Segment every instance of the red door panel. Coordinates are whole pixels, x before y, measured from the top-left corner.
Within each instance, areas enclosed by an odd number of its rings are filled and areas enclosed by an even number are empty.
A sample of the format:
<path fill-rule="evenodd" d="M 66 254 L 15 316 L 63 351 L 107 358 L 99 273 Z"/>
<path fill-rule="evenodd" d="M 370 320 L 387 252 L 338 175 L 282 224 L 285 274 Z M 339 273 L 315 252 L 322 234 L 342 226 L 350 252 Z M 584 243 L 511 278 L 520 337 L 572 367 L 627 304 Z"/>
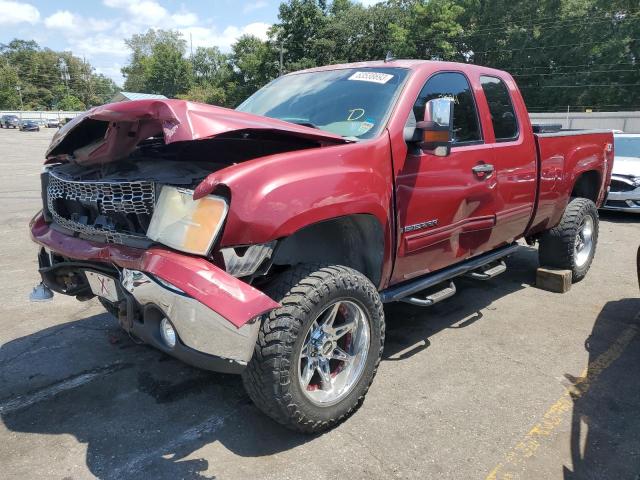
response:
<path fill-rule="evenodd" d="M 476 93 L 481 112 L 485 111 L 487 115 L 484 123 L 488 127 L 487 141 L 493 145 L 493 160 L 497 184 L 495 192 L 496 223 L 492 239 L 486 247 L 494 248 L 505 243 L 509 243 L 522 236 L 532 216 L 535 203 L 537 176 L 537 159 L 534 145 L 526 134 L 531 128 L 528 118 L 521 113 L 527 111 L 514 84 L 509 80 L 490 75 L 479 75 L 474 81 L 479 83 L 481 87 Z"/>
<path fill-rule="evenodd" d="M 494 204 L 496 183 L 495 176 L 479 178 L 471 169 L 478 164 L 491 162 L 493 152 L 489 145 L 478 144 L 461 147 L 454 147 L 448 157 L 439 157 L 421 152 L 408 155 L 404 169 L 396 177 L 396 199 L 401 232 L 399 250 L 392 282 L 398 282 L 445 267 L 469 256 L 472 252 L 483 250 L 492 237 L 492 230 L 495 224 Z"/>

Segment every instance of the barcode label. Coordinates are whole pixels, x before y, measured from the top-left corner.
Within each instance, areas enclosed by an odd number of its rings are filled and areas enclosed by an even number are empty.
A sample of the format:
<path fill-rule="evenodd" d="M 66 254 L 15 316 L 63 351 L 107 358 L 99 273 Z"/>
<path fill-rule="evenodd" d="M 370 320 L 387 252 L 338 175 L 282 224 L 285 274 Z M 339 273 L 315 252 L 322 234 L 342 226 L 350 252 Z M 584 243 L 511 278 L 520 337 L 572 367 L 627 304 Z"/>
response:
<path fill-rule="evenodd" d="M 349 80 L 363 81 L 381 84 L 385 84 L 391 79 L 393 78 L 393 75 L 384 73 L 359 71 L 353 74 L 349 77 Z"/>

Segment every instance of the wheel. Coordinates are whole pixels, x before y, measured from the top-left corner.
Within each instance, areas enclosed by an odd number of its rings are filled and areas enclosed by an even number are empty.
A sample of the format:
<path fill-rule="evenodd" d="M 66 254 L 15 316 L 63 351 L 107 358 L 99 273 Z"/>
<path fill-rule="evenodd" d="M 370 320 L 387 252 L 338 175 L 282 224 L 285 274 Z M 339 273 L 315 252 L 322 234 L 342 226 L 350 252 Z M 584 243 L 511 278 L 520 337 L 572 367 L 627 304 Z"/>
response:
<path fill-rule="evenodd" d="M 573 198 L 568 204 L 558 225 L 544 234 L 540 239 L 539 254 L 540 265 L 551 267 L 572 270 L 572 282 L 578 282 L 585 277 L 591 265 L 597 247 L 599 221 L 596 207 L 592 200 L 582 198 Z"/>
<path fill-rule="evenodd" d="M 336 425 L 350 416 L 360 407 L 377 370 L 383 350 L 385 326 L 382 304 L 376 288 L 364 275 L 350 268 L 339 266 L 300 265 L 283 274 L 268 292 L 282 305 L 268 314 L 263 320 L 253 356 L 242 376 L 246 390 L 257 407 L 276 421 L 293 430 L 309 433 L 324 431 Z"/>

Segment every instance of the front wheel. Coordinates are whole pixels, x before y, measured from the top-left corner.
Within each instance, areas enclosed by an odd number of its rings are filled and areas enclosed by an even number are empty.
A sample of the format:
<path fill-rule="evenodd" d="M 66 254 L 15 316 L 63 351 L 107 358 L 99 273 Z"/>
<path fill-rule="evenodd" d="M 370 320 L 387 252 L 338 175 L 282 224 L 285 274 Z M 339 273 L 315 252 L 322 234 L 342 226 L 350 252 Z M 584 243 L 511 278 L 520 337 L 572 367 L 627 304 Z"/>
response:
<path fill-rule="evenodd" d="M 583 198 L 573 198 L 568 204 L 558 225 L 544 234 L 540 239 L 539 260 L 541 265 L 551 267 L 571 270 L 573 282 L 581 281 L 586 275 L 594 258 L 597 244 L 599 223 L 597 209 L 593 201 Z"/>
<path fill-rule="evenodd" d="M 350 416 L 359 408 L 374 377 L 382 354 L 385 328 L 382 303 L 374 285 L 361 273 L 343 266 L 330 266 L 326 267 L 303 265 L 286 272 L 273 287 L 272 295 L 282 306 L 272 311 L 263 321 L 253 357 L 243 374 L 243 382 L 248 393 L 258 408 L 278 422 L 291 429 L 308 433 L 319 432 L 331 428 Z"/>

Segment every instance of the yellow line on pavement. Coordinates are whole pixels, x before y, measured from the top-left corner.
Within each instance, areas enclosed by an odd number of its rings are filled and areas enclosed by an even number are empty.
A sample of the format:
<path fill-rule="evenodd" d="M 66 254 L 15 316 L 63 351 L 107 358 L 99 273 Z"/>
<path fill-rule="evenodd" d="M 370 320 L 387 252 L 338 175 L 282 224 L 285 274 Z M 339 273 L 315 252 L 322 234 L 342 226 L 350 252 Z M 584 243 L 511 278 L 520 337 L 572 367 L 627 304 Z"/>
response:
<path fill-rule="evenodd" d="M 564 418 L 566 414 L 572 411 L 574 400 L 584 395 L 602 372 L 618 359 L 626 347 L 631 342 L 639 331 L 635 324 L 625 329 L 622 333 L 605 352 L 592 361 L 576 380 L 572 386 L 568 387 L 562 396 L 544 413 L 543 417 L 522 439 L 518 444 L 509 451 L 504 460 L 500 463 L 487 475 L 486 480 L 514 480 L 523 467 L 524 462 L 536 452 L 544 439 L 549 437 Z M 637 322 L 640 318 L 640 314 L 636 318 Z"/>

